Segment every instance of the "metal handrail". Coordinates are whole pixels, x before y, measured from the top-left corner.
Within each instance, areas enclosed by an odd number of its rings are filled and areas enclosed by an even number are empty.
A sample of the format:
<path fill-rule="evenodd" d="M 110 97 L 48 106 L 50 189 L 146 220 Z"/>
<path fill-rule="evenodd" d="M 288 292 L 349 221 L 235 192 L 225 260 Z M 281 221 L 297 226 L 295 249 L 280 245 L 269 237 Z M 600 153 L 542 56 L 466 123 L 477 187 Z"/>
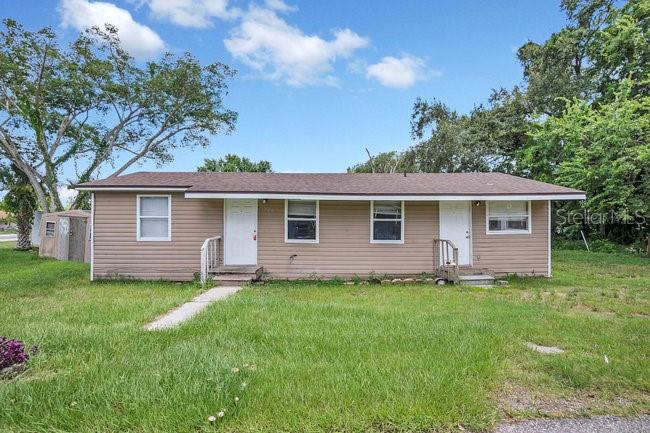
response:
<path fill-rule="evenodd" d="M 201 283 L 205 284 L 207 280 L 209 273 L 214 270 L 219 266 L 220 256 L 220 249 L 221 236 L 214 236 L 216 237 L 207 238 L 203 243 L 201 249 Z"/>
<path fill-rule="evenodd" d="M 434 269 L 438 269 L 445 266 L 451 266 L 457 269 L 458 265 L 459 256 L 457 247 L 451 240 L 445 239 L 440 239 L 434 238 Z M 437 263 L 435 263 L 436 257 L 438 258 Z M 451 256 L 449 253 L 451 248 Z"/>

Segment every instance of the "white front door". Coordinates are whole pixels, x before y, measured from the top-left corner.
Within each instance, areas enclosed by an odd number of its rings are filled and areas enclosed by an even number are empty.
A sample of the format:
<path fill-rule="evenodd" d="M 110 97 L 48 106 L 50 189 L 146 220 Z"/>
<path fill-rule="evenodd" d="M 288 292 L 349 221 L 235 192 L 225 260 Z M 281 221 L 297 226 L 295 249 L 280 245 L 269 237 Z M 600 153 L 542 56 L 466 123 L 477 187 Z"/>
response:
<path fill-rule="evenodd" d="M 224 265 L 253 265 L 257 264 L 257 200 L 226 199 L 224 203 Z"/>
<path fill-rule="evenodd" d="M 471 265 L 471 205 L 469 201 L 439 201 L 440 229 L 440 238 L 452 241 L 458 247 L 459 261 L 458 266 Z"/>

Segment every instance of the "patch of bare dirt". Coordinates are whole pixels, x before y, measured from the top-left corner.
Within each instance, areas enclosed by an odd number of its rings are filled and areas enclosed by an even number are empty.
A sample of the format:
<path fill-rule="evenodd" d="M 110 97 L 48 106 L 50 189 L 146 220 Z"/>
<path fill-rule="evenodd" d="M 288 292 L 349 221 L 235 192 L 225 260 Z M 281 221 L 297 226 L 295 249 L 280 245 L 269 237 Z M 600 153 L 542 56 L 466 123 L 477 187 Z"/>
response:
<path fill-rule="evenodd" d="M 605 399 L 594 393 L 577 394 L 569 396 L 555 396 L 538 394 L 509 383 L 500 398 L 499 406 L 506 418 L 512 418 L 519 414 L 528 414 L 533 413 L 541 416 L 564 417 L 570 417 L 583 416 L 587 413 L 602 411 L 611 406 L 627 407 L 633 403 L 623 397 L 617 397 Z"/>

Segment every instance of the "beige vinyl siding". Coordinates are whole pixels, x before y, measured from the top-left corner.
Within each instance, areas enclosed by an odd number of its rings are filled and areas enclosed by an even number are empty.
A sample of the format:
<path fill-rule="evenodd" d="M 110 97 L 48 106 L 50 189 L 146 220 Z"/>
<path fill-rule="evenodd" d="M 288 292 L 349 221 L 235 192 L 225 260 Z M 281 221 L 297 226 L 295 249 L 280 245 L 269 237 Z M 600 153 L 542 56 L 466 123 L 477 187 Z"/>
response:
<path fill-rule="evenodd" d="M 320 201 L 320 240 L 319 244 L 299 243 L 285 243 L 284 238 L 285 223 L 284 200 L 268 200 L 267 203 L 259 202 L 258 217 L 258 264 L 262 266 L 270 278 L 302 278 L 310 276 L 331 277 L 335 276 L 348 277 L 355 275 L 364 276 L 373 272 L 379 275 L 386 274 L 414 275 L 424 272 L 431 272 L 433 264 L 433 238 L 437 236 L 438 218 L 438 202 L 405 202 L 405 242 L 401 244 L 384 244 L 370 243 L 370 201 Z M 294 259 L 290 259 L 291 255 L 296 255 Z"/>
<path fill-rule="evenodd" d="M 370 201 L 320 201 L 320 240 L 318 244 L 284 242 L 285 230 L 284 200 L 259 200 L 258 205 L 258 262 L 269 278 L 288 278 L 365 276 L 373 272 L 378 275 L 415 275 L 433 270 L 433 238 L 439 236 L 439 202 L 405 202 L 405 240 L 404 244 L 379 244 L 370 242 Z M 95 278 L 122 278 L 190 280 L 200 267 L 200 247 L 206 238 L 223 234 L 223 199 L 185 199 L 182 193 L 172 193 L 172 241 L 136 241 L 136 192 L 95 192 L 94 273 Z M 548 213 L 546 201 L 532 201 L 532 233 L 519 235 L 487 235 L 485 231 L 485 202 L 477 206 L 472 201 L 472 224 L 473 266 L 494 270 L 498 274 L 516 273 L 523 274 L 546 275 L 548 267 Z"/>
<path fill-rule="evenodd" d="M 474 267 L 487 268 L 498 274 L 518 274 L 548 276 L 548 208 L 547 201 L 531 201 L 532 217 L 532 230 L 530 234 L 486 234 L 486 204 L 482 201 L 478 207 L 472 202 L 473 261 Z"/>
<path fill-rule="evenodd" d="M 94 277 L 99 278 L 127 278 L 150 279 L 191 280 L 200 267 L 200 249 L 204 240 L 209 237 L 223 234 L 223 200 L 207 199 L 185 199 L 182 193 L 160 193 L 160 195 L 172 194 L 172 211 L 171 241 L 136 241 L 137 192 L 95 192 L 94 241 Z M 159 193 L 143 192 L 141 194 L 154 195 Z"/>

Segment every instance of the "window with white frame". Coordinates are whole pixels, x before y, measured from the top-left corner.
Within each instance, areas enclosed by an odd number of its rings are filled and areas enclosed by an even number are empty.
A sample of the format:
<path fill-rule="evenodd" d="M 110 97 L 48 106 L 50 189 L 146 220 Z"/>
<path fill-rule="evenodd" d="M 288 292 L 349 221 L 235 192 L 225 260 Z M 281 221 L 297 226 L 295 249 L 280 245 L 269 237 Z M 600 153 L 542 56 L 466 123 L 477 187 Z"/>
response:
<path fill-rule="evenodd" d="M 54 237 L 55 235 L 55 231 L 56 223 L 54 222 L 48 222 L 50 221 L 46 222 L 45 231 L 45 236 L 48 237 Z"/>
<path fill-rule="evenodd" d="M 521 234 L 530 233 L 531 226 L 530 209 L 530 201 L 491 201 L 487 203 L 486 220 L 487 234 Z"/>
<path fill-rule="evenodd" d="M 371 242 L 380 243 L 403 243 L 404 225 L 404 201 L 373 201 L 371 204 Z"/>
<path fill-rule="evenodd" d="M 318 243 L 319 239 L 319 205 L 318 201 L 299 200 L 285 200 L 285 241 L 288 242 Z"/>
<path fill-rule="evenodd" d="M 137 217 L 137 241 L 171 241 L 171 196 L 167 195 L 139 195 L 137 204 L 138 208 Z"/>

